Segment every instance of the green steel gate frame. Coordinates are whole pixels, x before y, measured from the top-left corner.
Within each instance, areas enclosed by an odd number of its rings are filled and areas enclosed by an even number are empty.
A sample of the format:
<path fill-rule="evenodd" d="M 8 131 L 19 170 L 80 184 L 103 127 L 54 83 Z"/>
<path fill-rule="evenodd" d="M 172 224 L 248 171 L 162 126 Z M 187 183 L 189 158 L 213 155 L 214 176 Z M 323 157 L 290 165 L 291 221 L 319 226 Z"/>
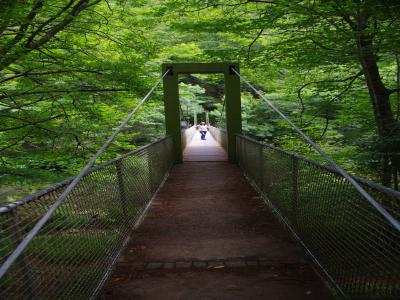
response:
<path fill-rule="evenodd" d="M 167 70 L 171 70 L 163 80 L 164 96 L 165 116 L 166 132 L 173 137 L 175 162 L 179 163 L 182 162 L 181 130 L 180 125 L 178 76 L 181 74 L 216 74 L 220 73 L 224 74 L 225 86 L 225 94 L 226 104 L 225 104 L 227 135 L 228 135 L 228 158 L 230 162 L 236 162 L 236 134 L 240 134 L 242 126 L 241 117 L 240 77 L 235 74 L 234 70 L 239 71 L 239 63 L 168 63 L 162 65 L 162 71 L 163 75 Z"/>

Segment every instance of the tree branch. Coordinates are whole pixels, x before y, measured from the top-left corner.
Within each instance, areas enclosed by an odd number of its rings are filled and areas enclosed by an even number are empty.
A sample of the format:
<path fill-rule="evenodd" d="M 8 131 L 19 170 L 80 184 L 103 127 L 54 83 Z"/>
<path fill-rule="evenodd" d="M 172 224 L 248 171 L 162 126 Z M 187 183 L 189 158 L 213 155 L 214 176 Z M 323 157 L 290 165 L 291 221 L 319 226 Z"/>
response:
<path fill-rule="evenodd" d="M 34 126 L 47 131 L 55 133 L 55 132 L 51 130 L 38 125 L 38 124 L 47 122 L 52 120 L 63 116 L 62 113 L 61 115 L 57 115 L 50 118 L 47 118 L 39 121 L 33 122 L 28 120 L 13 116 L 7 115 L 0 115 L 0 117 L 10 118 L 13 119 L 21 121 L 27 123 L 19 126 L 18 126 L 1 129 L 0 127 L 0 132 L 4 132 L 14 130 L 23 128 L 29 126 Z"/>
<path fill-rule="evenodd" d="M 30 72 L 33 70 L 28 70 L 24 72 L 17 74 L 14 75 L 0 80 L 0 83 L 3 83 L 7 81 L 16 79 L 20 77 L 29 76 L 37 76 L 50 75 L 57 74 L 74 72 L 85 73 L 92 73 L 101 75 L 105 73 L 95 70 L 87 70 L 75 69 L 71 69 L 69 70 L 47 71 L 41 72 Z"/>
<path fill-rule="evenodd" d="M 38 49 L 40 47 L 56 36 L 56 34 L 65 29 L 81 12 L 87 8 L 97 4 L 102 0 L 93 0 L 91 3 L 90 0 L 79 0 L 77 4 L 73 6 L 69 14 L 64 17 L 61 21 L 51 27 L 43 36 L 39 37 L 40 32 L 36 31 L 31 34 L 24 43 L 21 49 L 16 49 L 11 53 L 5 55 L 9 50 L 6 52 L 0 53 L 0 71 L 13 63 L 19 59 L 19 57 L 23 56 L 30 52 L 30 51 Z M 45 22 L 47 26 L 47 21 L 51 20 L 51 21 L 55 20 L 59 17 L 59 13 L 58 13 Z M 9 45 L 8 49 L 12 49 L 14 45 Z M 70 3 L 76 2 L 75 0 L 71 0 Z M 43 23 L 39 27 L 43 26 Z"/>
<path fill-rule="evenodd" d="M 29 49 L 36 49 L 46 43 L 58 33 L 68 26 L 74 19 L 77 16 L 85 9 L 89 6 L 89 0 L 80 0 L 72 9 L 68 16 L 67 16 L 61 21 L 57 24 L 52 27 L 46 34 L 37 41 L 34 40 L 39 33 L 34 33 L 28 40 L 25 47 Z M 95 0 L 91 5 L 97 4 L 101 0 Z"/>
<path fill-rule="evenodd" d="M 52 17 L 51 17 L 40 25 L 31 35 L 28 39 L 27 44 L 27 45 L 31 43 L 38 34 L 48 25 L 55 20 L 71 7 L 75 0 L 70 0 L 59 12 Z"/>
<path fill-rule="evenodd" d="M 334 83 L 350 81 L 344 89 L 339 93 L 334 96 L 329 102 L 333 102 L 334 101 L 340 97 L 349 90 L 356 79 L 363 75 L 363 71 L 361 69 L 357 74 L 343 79 L 333 80 L 325 80 L 310 82 L 303 84 L 297 91 L 297 96 L 300 102 L 301 108 L 301 113 L 300 111 L 301 119 L 301 124 L 302 122 L 302 114 L 304 113 L 305 109 L 304 101 L 301 95 L 302 90 L 308 86 L 312 84 L 313 84 Z M 315 114 L 309 121 L 309 122 L 313 120 L 316 116 Z"/>
<path fill-rule="evenodd" d="M 31 134 L 31 132 L 28 132 L 28 133 L 19 138 L 18 140 L 2 148 L 0 148 L 0 152 L 1 152 L 10 148 L 18 144 Z"/>
<path fill-rule="evenodd" d="M 265 29 L 265 27 L 263 27 L 257 34 L 256 36 L 249 45 L 248 48 L 247 55 L 247 59 L 251 58 L 250 57 L 250 52 L 252 47 L 259 38 Z"/>
<path fill-rule="evenodd" d="M 389 89 L 388 91 L 389 95 L 393 94 L 394 93 L 400 93 L 400 88 L 397 88 L 393 89 Z"/>
<path fill-rule="evenodd" d="M 0 103 L 3 106 L 7 107 L 7 108 L 0 110 L 0 116 L 3 114 L 8 112 L 14 109 L 21 109 L 24 107 L 31 106 L 29 105 L 35 104 L 39 102 L 47 100 L 48 99 L 44 99 L 44 96 L 43 96 L 38 99 L 37 100 L 22 104 L 17 104 L 16 101 L 12 101 L 14 102 L 15 106 L 10 106 L 4 103 Z"/>
<path fill-rule="evenodd" d="M 43 6 L 43 0 L 39 0 L 34 3 L 32 8 L 25 20 L 20 26 L 17 33 L 14 38 L 6 47 L 6 48 L 10 48 L 11 46 L 15 45 L 22 40 L 25 35 L 28 28 L 32 23 L 38 12 Z"/>
<path fill-rule="evenodd" d="M 23 93 L 5 94 L 1 96 L 0 95 L 0 100 L 8 98 L 23 96 L 30 95 L 53 94 L 51 93 L 73 93 L 82 92 L 86 93 L 101 92 L 111 92 L 130 91 L 127 89 L 119 88 L 99 89 L 80 89 L 60 90 L 55 90 L 41 91 L 21 92 Z"/>

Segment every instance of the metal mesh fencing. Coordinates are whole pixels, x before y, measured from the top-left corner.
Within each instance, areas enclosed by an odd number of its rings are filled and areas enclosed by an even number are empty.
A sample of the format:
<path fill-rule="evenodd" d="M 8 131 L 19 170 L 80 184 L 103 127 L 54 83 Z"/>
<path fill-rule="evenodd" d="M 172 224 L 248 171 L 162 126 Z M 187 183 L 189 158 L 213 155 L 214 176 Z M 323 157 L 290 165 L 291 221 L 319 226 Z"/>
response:
<path fill-rule="evenodd" d="M 186 129 L 182 129 L 181 132 L 181 138 L 182 150 L 186 148 L 186 146 L 190 143 L 193 138 L 193 137 L 196 132 L 196 126 L 192 126 L 192 127 Z"/>
<path fill-rule="evenodd" d="M 214 126 L 208 126 L 209 131 L 210 133 L 217 142 L 227 151 L 228 151 L 228 143 L 227 132 L 225 129 L 213 127 Z"/>
<path fill-rule="evenodd" d="M 295 235 L 315 260 L 323 272 L 342 294 L 351 299 L 369 300 L 400 299 L 400 232 L 396 229 L 361 196 L 348 181 L 331 168 L 272 146 L 260 143 L 244 136 L 237 135 L 237 149 L 238 161 L 245 174 L 261 193 L 266 201 Z M 400 219 L 400 193 L 382 186 L 357 177 L 353 178 L 368 192 L 396 219 Z"/>
<path fill-rule="evenodd" d="M 0 299 L 86 299 L 95 297 L 110 272 L 115 261 L 126 242 L 132 228 L 144 211 L 151 198 L 172 166 L 173 161 L 171 136 L 133 151 L 93 169 L 85 175 L 66 200 L 55 212 L 0 281 Z M 43 216 L 69 183 L 70 180 L 16 202 L 0 208 L 0 255 L 2 264 L 38 220 Z"/>

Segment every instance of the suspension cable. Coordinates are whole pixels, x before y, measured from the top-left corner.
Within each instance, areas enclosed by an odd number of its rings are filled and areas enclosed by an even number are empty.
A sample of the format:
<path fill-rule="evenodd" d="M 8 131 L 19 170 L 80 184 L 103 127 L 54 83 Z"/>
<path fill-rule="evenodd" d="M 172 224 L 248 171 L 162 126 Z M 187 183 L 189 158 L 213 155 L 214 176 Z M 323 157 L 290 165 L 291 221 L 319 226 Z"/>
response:
<path fill-rule="evenodd" d="M 99 156 L 105 151 L 124 127 L 132 118 L 138 110 L 150 97 L 154 91 L 164 78 L 170 71 L 169 68 L 159 79 L 145 96 L 131 112 L 122 122 L 112 135 L 111 135 L 103 145 L 84 167 L 81 171 L 67 187 L 46 213 L 35 225 L 7 259 L 0 268 L 0 278 L 2 278 L 11 266 L 17 259 L 27 246 L 56 210 L 65 200 L 80 181 L 90 170 Z"/>
<path fill-rule="evenodd" d="M 363 188 L 345 171 L 331 158 L 318 146 L 297 126 L 277 108 L 264 96 L 256 89 L 233 68 L 230 69 L 236 74 L 260 97 L 281 117 L 307 142 L 325 159 L 329 162 L 332 167 L 337 170 L 337 172 L 350 182 L 354 187 L 375 209 L 391 224 L 400 232 L 400 223 L 380 204 Z"/>

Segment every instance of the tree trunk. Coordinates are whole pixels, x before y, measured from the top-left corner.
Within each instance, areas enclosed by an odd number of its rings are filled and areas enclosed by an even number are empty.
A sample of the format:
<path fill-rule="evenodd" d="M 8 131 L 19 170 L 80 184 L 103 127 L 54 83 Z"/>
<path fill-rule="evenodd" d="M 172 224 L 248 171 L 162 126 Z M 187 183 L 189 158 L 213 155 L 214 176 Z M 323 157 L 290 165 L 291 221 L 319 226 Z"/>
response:
<path fill-rule="evenodd" d="M 396 141 L 400 137 L 398 125 L 392 111 L 390 103 L 390 92 L 384 85 L 380 76 L 377 62 L 377 58 L 374 52 L 373 45 L 373 41 L 372 37 L 359 34 L 356 39 L 356 42 L 360 61 L 365 77 L 372 103 L 375 120 L 377 125 L 377 129 L 379 137 L 379 146 L 378 148 L 383 155 L 382 178 L 382 183 L 387 186 L 391 186 L 393 172 L 392 167 L 397 165 L 397 156 L 400 152 L 400 146 Z"/>

